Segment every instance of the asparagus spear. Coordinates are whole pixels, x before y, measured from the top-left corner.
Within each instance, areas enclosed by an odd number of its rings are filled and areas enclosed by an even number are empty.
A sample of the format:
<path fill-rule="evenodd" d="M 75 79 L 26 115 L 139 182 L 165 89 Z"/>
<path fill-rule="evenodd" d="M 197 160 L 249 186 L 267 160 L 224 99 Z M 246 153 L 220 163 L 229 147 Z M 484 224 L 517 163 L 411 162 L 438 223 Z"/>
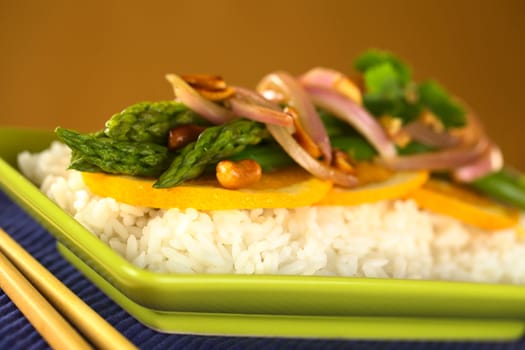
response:
<path fill-rule="evenodd" d="M 121 141 L 149 142 L 158 144 L 165 145 L 167 141 L 169 130 L 174 127 L 185 124 L 205 124 L 204 119 L 200 117 L 194 112 L 190 110 L 184 105 L 175 101 L 163 101 L 159 102 L 142 102 L 128 107 L 121 112 L 114 115 L 106 122 L 106 126 L 104 133 L 110 138 Z"/>
<path fill-rule="evenodd" d="M 523 181 L 524 177 L 525 176 L 508 168 L 505 168 L 499 171 L 491 173 L 473 181 L 470 185 L 478 190 L 494 198 L 515 206 L 525 211 L 525 185 Z"/>
<path fill-rule="evenodd" d="M 203 172 L 209 164 L 213 164 L 236 154 L 241 151 L 248 145 L 253 145 L 259 143 L 268 133 L 264 125 L 260 123 L 248 120 L 241 119 L 237 119 L 225 124 L 208 128 L 201 133 L 197 141 L 191 143 L 184 147 L 176 157 L 170 166 L 160 177 L 154 185 L 154 187 L 159 188 L 173 187 L 198 176 Z"/>
<path fill-rule="evenodd" d="M 285 152 L 282 149 L 278 144 L 272 142 L 264 145 L 258 144 L 259 145 L 248 146 L 242 151 L 227 158 L 228 160 L 237 161 L 248 159 L 255 160 L 261 167 L 264 173 L 265 172 L 273 171 L 277 169 L 295 164 L 292 158 Z"/>
<path fill-rule="evenodd" d="M 151 143 L 140 143 L 125 141 L 120 141 L 105 137 L 92 134 L 80 134 L 78 132 L 58 127 L 55 131 L 60 140 L 69 146 L 74 151 L 70 168 L 82 171 L 101 171 L 109 173 L 122 174 L 137 176 L 157 176 L 168 166 L 171 159 L 167 147 L 162 146 Z"/>
<path fill-rule="evenodd" d="M 102 172 L 102 171 L 98 166 L 94 165 L 82 154 L 78 152 L 73 150 L 72 152 L 70 164 L 69 168 L 74 169 L 79 171 L 90 172 Z"/>
<path fill-rule="evenodd" d="M 252 159 L 258 162 L 261 167 L 265 172 L 296 164 L 278 144 L 271 142 L 246 147 L 244 150 L 228 158 L 230 160 L 237 161 L 245 159 Z M 339 135 L 331 137 L 332 148 L 336 148 L 348 153 L 354 161 L 368 161 L 373 159 L 377 154 L 374 148 L 362 137 L 358 135 L 354 135 L 340 136 Z M 400 154 L 410 154 L 430 151 L 430 148 L 420 143 L 413 142 L 405 147 L 398 149 Z"/>

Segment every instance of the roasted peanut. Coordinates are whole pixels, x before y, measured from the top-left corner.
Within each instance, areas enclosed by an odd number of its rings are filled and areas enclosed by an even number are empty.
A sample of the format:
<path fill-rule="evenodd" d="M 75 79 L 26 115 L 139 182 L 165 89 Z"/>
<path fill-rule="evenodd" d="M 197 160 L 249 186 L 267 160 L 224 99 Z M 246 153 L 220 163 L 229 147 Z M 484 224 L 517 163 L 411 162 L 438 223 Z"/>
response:
<path fill-rule="evenodd" d="M 291 107 L 287 106 L 284 110 L 284 112 L 292 116 L 295 129 L 293 136 L 294 138 L 304 150 L 314 158 L 317 159 L 321 157 L 322 153 L 320 148 L 306 132 L 300 123 L 298 115 L 296 111 Z"/>
<path fill-rule="evenodd" d="M 408 145 L 412 140 L 410 136 L 406 130 L 402 129 L 402 130 L 393 136 L 392 138 L 395 144 L 400 147 L 404 147 Z"/>
<path fill-rule="evenodd" d="M 214 101 L 222 101 L 230 97 L 235 93 L 235 89 L 231 87 L 226 87 L 225 89 L 219 90 L 210 90 L 195 88 L 196 91 L 198 91 L 200 95 L 209 100 Z"/>
<path fill-rule="evenodd" d="M 426 109 L 420 114 L 419 118 L 420 120 L 427 125 L 431 126 L 435 132 L 444 132 L 445 128 L 443 124 L 439 118 L 430 111 Z"/>
<path fill-rule="evenodd" d="M 394 174 L 394 172 L 386 168 L 369 161 L 362 161 L 355 164 L 355 171 L 357 176 L 359 180 L 360 185 L 365 185 L 371 183 L 386 181 L 389 178 Z"/>
<path fill-rule="evenodd" d="M 403 147 L 407 145 L 411 140 L 410 136 L 407 131 L 403 128 L 402 119 L 388 115 L 384 115 L 379 119 L 380 123 L 383 127 L 387 133 L 397 146 Z"/>
<path fill-rule="evenodd" d="M 222 186 L 229 189 L 238 189 L 247 187 L 256 183 L 259 181 L 262 175 L 262 170 L 260 166 L 256 161 L 250 159 L 246 159 L 236 162 L 225 160 L 219 162 L 216 167 L 216 175 L 217 179 Z"/>
<path fill-rule="evenodd" d="M 351 99 L 357 103 L 361 105 L 362 103 L 362 95 L 361 91 L 356 83 L 347 77 L 342 76 L 334 83 L 336 91 L 345 96 Z"/>
<path fill-rule="evenodd" d="M 355 169 L 352 164 L 350 158 L 346 152 L 339 150 L 334 150 L 333 153 L 333 160 L 335 168 L 347 173 L 351 173 L 351 174 L 355 173 Z"/>
<path fill-rule="evenodd" d="M 204 126 L 193 124 L 186 124 L 188 125 L 183 125 L 170 129 L 169 133 L 168 144 L 168 150 L 175 150 L 185 146 L 191 142 L 195 141 L 197 139 L 201 132 L 205 130 Z"/>
<path fill-rule="evenodd" d="M 402 126 L 402 120 L 399 118 L 388 115 L 384 115 L 379 118 L 379 121 L 389 136 L 392 136 L 396 134 L 401 130 Z"/>
<path fill-rule="evenodd" d="M 182 75 L 181 78 L 185 81 L 191 86 L 198 89 L 213 90 L 222 90 L 226 88 L 227 84 L 221 76 L 214 75 L 200 74 L 193 74 L 191 75 Z"/>
<path fill-rule="evenodd" d="M 230 97 L 235 93 L 235 89 L 228 86 L 222 77 L 214 75 L 195 74 L 193 75 L 184 75 L 180 77 L 185 81 L 200 94 L 205 98 L 212 101 L 221 101 L 226 99 Z"/>

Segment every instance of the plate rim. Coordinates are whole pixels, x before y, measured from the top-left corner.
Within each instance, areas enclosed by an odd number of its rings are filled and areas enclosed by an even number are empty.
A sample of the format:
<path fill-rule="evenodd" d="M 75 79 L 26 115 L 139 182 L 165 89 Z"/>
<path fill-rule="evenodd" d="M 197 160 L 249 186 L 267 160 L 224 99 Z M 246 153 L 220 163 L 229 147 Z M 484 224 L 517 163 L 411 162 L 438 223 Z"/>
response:
<path fill-rule="evenodd" d="M 169 293 L 175 291 L 179 296 L 205 290 L 226 293 L 272 293 L 272 288 L 278 287 L 289 291 L 299 290 L 303 293 L 319 293 L 319 283 L 328 288 L 333 295 L 344 294 L 382 293 L 383 288 L 389 288 L 390 297 L 409 295 L 422 296 L 429 295 L 439 289 L 442 293 L 437 300 L 455 299 L 466 300 L 473 297 L 479 301 L 517 302 L 525 306 L 525 286 L 451 281 L 386 279 L 342 277 L 270 275 L 221 275 L 160 273 L 148 271 L 132 264 L 91 233 L 48 198 L 35 186 L 17 170 L 0 157 L 0 173 L 4 174 L 0 179 L 0 186 L 4 191 L 50 231 L 54 237 L 80 257 L 91 267 L 123 293 L 140 304 L 151 308 L 173 310 L 171 303 L 161 300 L 151 300 L 150 293 Z M 8 133 L 18 140 L 28 130 L 21 130 L 0 128 L 0 135 Z M 525 307 L 513 311 L 509 304 L 508 309 L 517 318 L 525 319 Z M 48 138 L 51 132 L 39 131 Z M 180 308 L 180 301 L 176 308 Z"/>
<path fill-rule="evenodd" d="M 260 336 L 340 339 L 425 340 L 515 340 L 520 338 L 525 332 L 525 321 L 513 319 L 448 318 L 364 316 L 297 315 L 255 314 L 159 311 L 147 308 L 129 299 L 71 251 L 61 243 L 57 243 L 57 248 L 60 254 L 108 296 L 144 325 L 157 331 L 170 333 L 199 335 Z"/>

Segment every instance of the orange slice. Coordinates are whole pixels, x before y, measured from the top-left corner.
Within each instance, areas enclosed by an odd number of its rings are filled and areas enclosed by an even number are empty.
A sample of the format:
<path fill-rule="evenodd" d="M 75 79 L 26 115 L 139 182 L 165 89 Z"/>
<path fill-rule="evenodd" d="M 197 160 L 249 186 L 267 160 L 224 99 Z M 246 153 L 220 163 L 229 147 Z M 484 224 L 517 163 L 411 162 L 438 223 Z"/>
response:
<path fill-rule="evenodd" d="M 152 187 L 154 180 L 126 176 L 112 175 L 101 173 L 83 173 L 84 181 L 93 194 L 105 197 L 112 197 L 118 201 L 132 205 L 157 208 L 192 208 L 200 210 L 218 210 L 264 208 L 292 208 L 311 205 L 325 196 L 332 186 L 331 182 L 318 179 L 299 168 L 290 168 L 271 173 L 263 174 L 260 181 L 249 188 L 237 190 L 229 190 L 221 187 L 215 178 L 190 181 L 174 188 L 156 189 Z"/>
<path fill-rule="evenodd" d="M 498 204 L 493 201 L 474 192 L 454 184 L 441 180 L 431 179 L 424 186 L 411 193 L 408 198 L 414 199 L 421 208 L 437 213 L 453 217 L 465 223 L 485 229 L 490 230 L 494 230 L 507 228 L 515 226 L 519 223 L 519 212 Z"/>
<path fill-rule="evenodd" d="M 415 172 L 396 172 L 385 180 L 378 182 L 372 182 L 356 188 L 350 189 L 346 189 L 339 187 L 333 187 L 323 199 L 316 204 L 323 205 L 356 205 L 383 200 L 403 198 L 404 197 L 424 184 L 428 178 L 428 172 L 424 171 L 419 171 Z"/>

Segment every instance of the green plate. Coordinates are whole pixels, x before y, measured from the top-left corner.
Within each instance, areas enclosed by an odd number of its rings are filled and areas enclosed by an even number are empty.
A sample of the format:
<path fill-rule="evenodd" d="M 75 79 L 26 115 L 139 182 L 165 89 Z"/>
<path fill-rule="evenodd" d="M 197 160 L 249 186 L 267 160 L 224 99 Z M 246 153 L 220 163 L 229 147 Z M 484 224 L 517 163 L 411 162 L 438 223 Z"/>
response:
<path fill-rule="evenodd" d="M 525 286 L 499 285 L 451 282 L 306 276 L 240 275 L 190 275 L 154 273 L 136 267 L 124 259 L 48 199 L 15 168 L 16 155 L 23 150 L 37 151 L 48 147 L 53 137 L 52 132 L 15 129 L 0 129 L 0 187 L 52 233 L 63 246 L 62 253 L 89 278 L 138 319 L 157 329 L 175 332 L 198 332 L 205 329 L 212 333 L 321 337 L 442 338 L 511 339 L 523 334 L 525 323 Z M 197 323 L 206 320 L 207 328 L 198 328 Z M 237 323 L 241 318 L 246 324 Z"/>
<path fill-rule="evenodd" d="M 249 336 L 312 337 L 375 339 L 379 338 L 402 339 L 472 339 L 497 340 L 518 338 L 524 332 L 525 324 L 519 320 L 441 318 L 409 317 L 334 316 L 253 314 L 158 311 L 146 308 L 132 301 L 115 288 L 63 245 L 59 243 L 58 248 L 60 253 L 110 297 L 137 319 L 149 327 L 167 332 L 199 334 L 221 334 Z"/>

